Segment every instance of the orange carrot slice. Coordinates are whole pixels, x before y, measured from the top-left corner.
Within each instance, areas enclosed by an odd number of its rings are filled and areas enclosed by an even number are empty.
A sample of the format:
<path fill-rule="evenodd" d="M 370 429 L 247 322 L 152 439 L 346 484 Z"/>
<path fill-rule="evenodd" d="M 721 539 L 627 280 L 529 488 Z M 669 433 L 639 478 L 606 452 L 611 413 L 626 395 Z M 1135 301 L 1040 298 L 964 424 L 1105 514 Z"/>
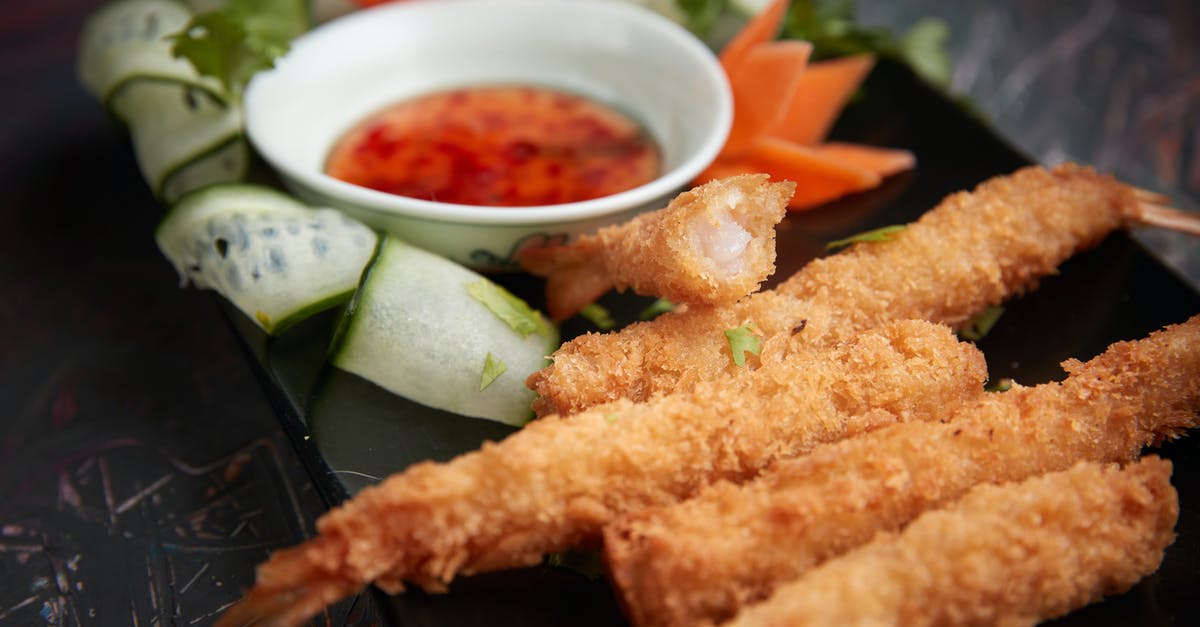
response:
<path fill-rule="evenodd" d="M 755 46 L 775 39 L 790 4 L 790 0 L 776 0 L 756 15 L 725 45 L 719 56 L 720 61 L 728 76 L 735 76 L 735 71 L 749 51 Z"/>
<path fill-rule="evenodd" d="M 916 162 L 915 156 L 907 150 L 878 147 L 840 142 L 828 142 L 810 147 L 821 156 L 841 162 L 850 164 L 873 172 L 882 177 L 890 176 L 913 168 Z"/>
<path fill-rule="evenodd" d="M 767 130 L 779 124 L 783 116 L 790 108 L 790 100 L 803 76 L 813 46 L 807 42 L 791 40 L 759 44 L 750 49 L 742 60 L 736 73 L 729 75 L 735 104 L 733 125 L 723 150 L 724 154 L 735 155 L 742 151 Z"/>
<path fill-rule="evenodd" d="M 776 0 L 749 21 L 724 49 L 719 58 L 730 81 L 734 99 L 734 122 L 729 136 L 717 159 L 697 177 L 695 184 L 739 174 L 764 172 L 777 180 L 790 180 L 798 183 L 788 209 L 797 210 L 807 209 L 879 185 L 883 178 L 915 166 L 915 158 L 908 151 L 840 143 L 821 143 L 848 100 L 874 66 L 874 56 L 861 55 L 808 64 L 811 44 L 795 41 L 774 41 L 789 6 L 789 0 Z"/>
<path fill-rule="evenodd" d="M 815 144 L 824 139 L 839 114 L 851 96 L 874 66 L 875 58 L 870 53 L 811 63 L 795 85 L 795 93 L 788 99 L 788 109 L 767 133 L 773 136 L 805 145 Z"/>
<path fill-rule="evenodd" d="M 762 137 L 739 156 L 721 156 L 702 173 L 698 180 L 703 181 L 746 173 L 765 172 L 775 180 L 792 180 L 798 185 L 789 204 L 789 210 L 803 210 L 878 185 L 882 178 L 872 171 L 850 163 L 830 158 L 811 148 L 771 137 Z"/>

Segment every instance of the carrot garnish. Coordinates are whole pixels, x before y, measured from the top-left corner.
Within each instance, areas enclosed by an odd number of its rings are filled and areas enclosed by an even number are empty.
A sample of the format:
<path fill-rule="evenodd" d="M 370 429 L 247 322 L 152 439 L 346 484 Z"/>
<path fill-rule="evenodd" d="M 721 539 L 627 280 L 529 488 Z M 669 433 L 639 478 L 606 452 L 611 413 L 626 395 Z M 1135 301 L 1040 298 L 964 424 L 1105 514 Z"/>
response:
<path fill-rule="evenodd" d="M 807 42 L 795 41 L 777 41 L 758 45 L 747 51 L 739 65 L 739 71 L 729 76 L 736 106 L 735 119 L 723 149 L 723 154 L 734 155 L 744 150 L 758 137 L 782 123 L 787 110 L 786 105 L 791 100 L 804 74 L 802 70 L 805 66 L 813 46 Z"/>
<path fill-rule="evenodd" d="M 768 131 L 773 136 L 806 145 L 816 144 L 825 138 L 841 110 L 874 66 L 875 58 L 872 54 L 860 54 L 851 56 L 821 61 L 808 64 L 797 80 L 785 114 L 781 116 L 778 123 Z"/>
<path fill-rule="evenodd" d="M 882 177 L 871 170 L 848 161 L 828 157 L 815 147 L 805 146 L 768 136 L 762 136 L 745 152 L 736 156 L 720 156 L 698 177 L 703 180 L 726 177 L 749 172 L 768 173 L 773 179 L 794 181 L 796 187 L 788 206 L 792 209 L 813 207 L 853 193 L 874 187 L 880 183 Z"/>
<path fill-rule="evenodd" d="M 778 34 L 791 0 L 776 0 L 756 15 L 725 45 L 720 54 L 720 61 L 727 74 L 732 75 L 746 55 L 754 47 L 775 40 Z"/>
<path fill-rule="evenodd" d="M 734 102 L 734 120 L 728 140 L 715 161 L 697 177 L 695 184 L 730 175 L 765 172 L 776 180 L 792 180 L 798 184 L 788 209 L 802 210 L 880 185 L 883 178 L 913 168 L 916 158 L 908 151 L 843 143 L 827 143 L 823 141 L 843 107 L 874 66 L 874 55 L 862 54 L 808 64 L 811 45 L 800 41 L 775 41 L 791 0 L 776 0 L 748 22 L 720 53 L 720 61 L 730 81 Z"/>

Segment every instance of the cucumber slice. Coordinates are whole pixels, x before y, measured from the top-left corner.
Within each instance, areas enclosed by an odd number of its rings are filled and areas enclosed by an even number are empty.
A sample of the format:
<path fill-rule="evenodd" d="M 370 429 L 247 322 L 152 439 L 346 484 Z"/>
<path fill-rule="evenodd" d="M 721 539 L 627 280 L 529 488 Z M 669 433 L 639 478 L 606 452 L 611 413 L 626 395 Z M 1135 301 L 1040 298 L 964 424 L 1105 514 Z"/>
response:
<path fill-rule="evenodd" d="M 250 150 L 247 142 L 243 136 L 239 135 L 229 139 L 224 145 L 219 145 L 209 152 L 195 157 L 164 177 L 160 195 L 167 203 L 173 202 L 188 192 L 214 184 L 245 180 L 250 160 Z"/>
<path fill-rule="evenodd" d="M 173 57 L 167 36 L 184 28 L 193 14 L 181 3 L 168 0 L 118 0 L 99 9 L 89 17 L 82 30 L 77 63 L 79 78 L 85 89 L 99 101 L 107 104 L 124 83 L 137 79 L 148 79 L 174 82 L 207 92 L 211 99 L 224 103 L 229 99 L 219 81 L 211 77 L 201 77 L 188 60 Z"/>
<path fill-rule="evenodd" d="M 521 426 L 532 417 L 530 406 L 535 394 L 523 384 L 527 376 L 547 365 L 547 357 L 559 344 L 558 331 L 539 314 L 480 275 L 453 262 L 390 237 L 383 238 L 377 258 L 370 265 L 333 342 L 330 359 L 335 366 L 362 377 L 394 393 L 434 408 Z M 493 367 L 501 363 L 506 369 L 488 383 L 486 373 L 489 360 Z M 502 317 L 506 306 L 512 307 L 507 323 Z M 478 296 L 483 290 L 502 302 Z"/>
<path fill-rule="evenodd" d="M 178 272 L 182 282 L 217 291 L 268 333 L 276 333 L 309 315 L 349 300 L 377 243 L 375 232 L 335 209 L 313 209 L 271 188 L 245 184 L 227 184 L 207 187 L 187 195 L 175 204 L 155 232 L 156 243 Z"/>
<path fill-rule="evenodd" d="M 183 83 L 142 79 L 125 82 L 110 100 L 110 106 L 117 115 L 127 120 L 139 168 L 155 194 L 169 203 L 196 185 L 239 180 L 243 176 L 248 159 L 242 138 L 242 117 L 240 108 L 223 104 L 212 99 L 208 94 Z M 241 152 L 227 169 L 219 163 L 202 166 L 204 174 L 195 173 L 168 186 L 168 178 L 195 161 L 217 153 L 228 157 L 221 149 L 236 141 L 240 147 L 232 150 Z"/>

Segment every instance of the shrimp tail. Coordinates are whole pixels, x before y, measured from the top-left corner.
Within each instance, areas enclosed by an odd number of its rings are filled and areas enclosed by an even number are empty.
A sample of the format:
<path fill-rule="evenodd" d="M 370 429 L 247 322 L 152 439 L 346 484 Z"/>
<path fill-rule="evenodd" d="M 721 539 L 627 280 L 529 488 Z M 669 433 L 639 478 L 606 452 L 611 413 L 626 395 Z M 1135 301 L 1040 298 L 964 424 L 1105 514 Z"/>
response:
<path fill-rule="evenodd" d="M 239 602 L 229 608 L 216 623 L 217 627 L 243 627 L 252 625 L 256 627 L 298 625 L 336 601 L 354 594 L 364 588 L 364 584 L 340 573 L 337 568 L 330 568 L 329 556 L 336 553 L 335 538 L 321 536 L 308 543 L 273 553 L 271 560 L 262 564 L 257 571 L 257 583 Z"/>
<path fill-rule="evenodd" d="M 519 252 L 517 258 L 522 267 L 531 273 L 546 278 L 546 312 L 554 322 L 560 322 L 572 316 L 599 298 L 614 286 L 611 276 L 606 272 L 599 241 L 593 238 L 584 238 L 569 244 L 559 244 L 527 248 Z"/>

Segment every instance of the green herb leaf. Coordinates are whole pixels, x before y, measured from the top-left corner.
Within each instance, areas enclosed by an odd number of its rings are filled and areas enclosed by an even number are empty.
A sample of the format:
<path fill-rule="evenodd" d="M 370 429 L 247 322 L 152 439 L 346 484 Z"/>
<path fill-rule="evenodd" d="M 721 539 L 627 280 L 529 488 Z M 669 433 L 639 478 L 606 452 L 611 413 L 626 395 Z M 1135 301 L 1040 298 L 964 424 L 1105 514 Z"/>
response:
<path fill-rule="evenodd" d="M 479 391 L 483 391 L 488 387 L 502 374 L 507 370 L 507 365 L 502 361 L 497 359 L 489 352 L 486 356 L 481 375 Z"/>
<path fill-rule="evenodd" d="M 1012 388 L 1014 381 L 1010 378 L 1002 378 L 990 383 L 984 387 L 986 392 L 1005 392 Z"/>
<path fill-rule="evenodd" d="M 653 319 L 660 315 L 675 310 L 675 304 L 669 300 L 664 298 L 658 298 L 639 313 L 639 319 L 644 321 Z"/>
<path fill-rule="evenodd" d="M 604 575 L 603 559 L 599 551 L 572 550 L 549 554 L 546 559 L 547 563 L 551 566 L 568 569 L 584 576 L 593 581 L 601 579 Z"/>
<path fill-rule="evenodd" d="M 826 250 L 831 250 L 844 247 L 854 243 L 867 242 L 883 242 L 892 240 L 895 234 L 905 229 L 907 225 L 891 225 L 861 233 L 856 234 L 846 238 L 833 241 L 826 244 Z"/>
<path fill-rule="evenodd" d="M 602 306 L 596 303 L 591 303 L 579 311 L 580 315 L 601 330 L 605 331 L 610 330 L 616 327 L 616 323 L 610 312 Z"/>
<path fill-rule="evenodd" d="M 286 53 L 291 40 L 308 29 L 308 14 L 305 0 L 229 0 L 223 8 L 194 16 L 181 32 L 167 36 L 173 44 L 172 52 L 174 56 L 188 59 L 200 74 L 215 77 L 224 85 L 228 92 L 238 98 L 246 85 L 255 73 L 272 67 L 276 58 Z"/>
<path fill-rule="evenodd" d="M 746 324 L 742 326 L 724 331 L 731 350 L 733 362 L 739 367 L 743 367 L 745 363 L 745 353 L 759 354 L 761 349 L 761 340 L 755 333 L 751 324 Z"/>
<path fill-rule="evenodd" d="M 547 336 L 550 331 L 549 323 L 537 312 L 521 299 L 498 285 L 485 278 L 466 285 L 466 289 L 469 295 L 481 303 L 498 318 L 523 337 L 533 334 Z"/>
<path fill-rule="evenodd" d="M 900 43 L 902 57 L 918 75 L 931 84 L 944 88 L 949 87 L 952 77 L 952 65 L 947 51 L 946 44 L 949 38 L 949 27 L 942 19 L 926 18 L 919 21 L 905 34 Z"/>
<path fill-rule="evenodd" d="M 885 29 L 861 26 L 855 22 L 855 3 L 851 0 L 793 0 L 784 23 L 784 37 L 810 41 L 814 45 L 813 57 L 819 59 L 866 53 L 888 58 L 907 64 L 921 77 L 932 84 L 943 89 L 949 87 L 951 63 L 946 46 L 949 30 L 944 21 L 931 18 L 921 20 L 900 39 Z"/>
<path fill-rule="evenodd" d="M 708 33 L 713 27 L 718 18 L 726 8 L 728 0 L 676 0 L 676 5 L 686 17 L 685 27 L 695 34 L 702 36 Z"/>
<path fill-rule="evenodd" d="M 1004 312 L 1003 306 L 989 306 L 983 311 L 971 319 L 959 332 L 959 336 L 965 340 L 974 341 L 982 340 L 991 330 Z"/>

